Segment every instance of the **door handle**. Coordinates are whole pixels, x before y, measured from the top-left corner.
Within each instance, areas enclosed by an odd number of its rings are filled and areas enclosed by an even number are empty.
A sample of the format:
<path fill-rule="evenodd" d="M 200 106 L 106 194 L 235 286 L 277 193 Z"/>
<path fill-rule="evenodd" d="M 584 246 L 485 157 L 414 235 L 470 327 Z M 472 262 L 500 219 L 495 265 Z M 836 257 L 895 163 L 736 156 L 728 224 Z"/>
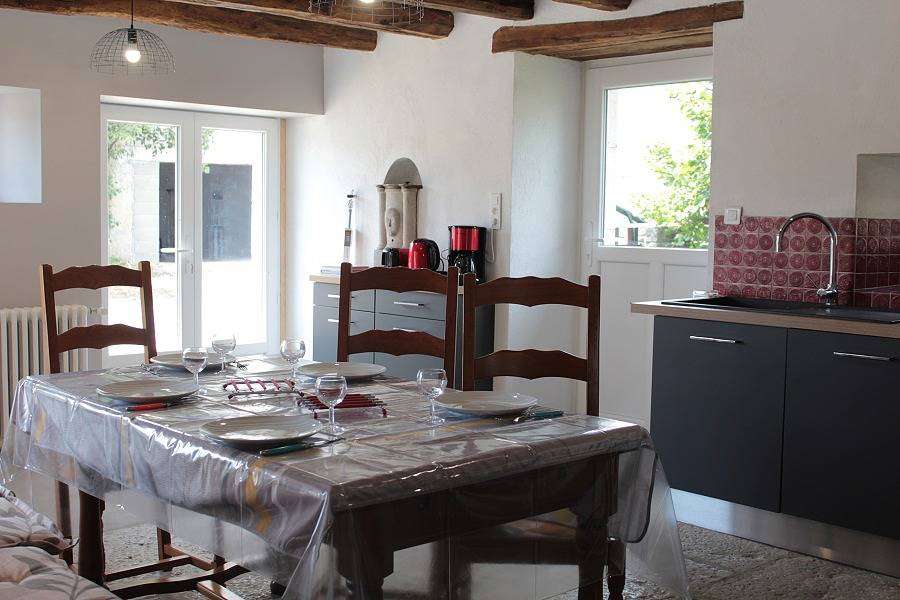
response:
<path fill-rule="evenodd" d="M 393 303 L 394 305 L 410 307 L 424 307 L 424 303 L 419 303 L 404 301 L 394 301 Z"/>
<path fill-rule="evenodd" d="M 720 338 L 701 336 L 696 336 L 692 335 L 688 337 L 690 340 L 695 341 L 711 343 L 730 344 L 736 344 L 740 343 L 740 340 Z"/>
<path fill-rule="evenodd" d="M 888 362 L 894 360 L 894 357 L 860 354 L 855 353 L 839 352 L 836 351 L 832 353 L 835 357 L 844 358 L 849 358 L 867 360 L 883 362 Z"/>
<path fill-rule="evenodd" d="M 417 330 L 404 328 L 399 327 L 396 327 L 392 328 L 392 331 L 401 331 L 409 333 L 415 333 L 419 332 Z"/>

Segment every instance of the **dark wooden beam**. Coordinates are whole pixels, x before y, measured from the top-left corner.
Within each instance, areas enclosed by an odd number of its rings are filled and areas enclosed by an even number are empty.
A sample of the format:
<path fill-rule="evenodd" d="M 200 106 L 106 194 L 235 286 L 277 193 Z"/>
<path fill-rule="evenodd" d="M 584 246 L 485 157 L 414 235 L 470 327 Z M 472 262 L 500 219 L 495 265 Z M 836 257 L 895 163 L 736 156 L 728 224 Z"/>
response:
<path fill-rule="evenodd" d="M 341 2 L 337 2 L 329 14 L 321 14 L 311 10 L 309 0 L 167 0 L 169 1 L 275 15 L 307 21 L 320 22 L 432 38 L 446 38 L 453 29 L 454 24 L 453 13 L 446 11 L 426 8 L 422 19 L 408 24 L 392 25 L 387 19 L 381 18 L 369 19 L 357 11 L 355 14 Z"/>
<path fill-rule="evenodd" d="M 557 2 L 573 4 L 595 9 L 609 11 L 617 11 L 626 10 L 630 5 L 633 0 L 554 0 Z"/>
<path fill-rule="evenodd" d="M 714 22 L 743 18 L 743 2 L 739 0 L 699 7 L 666 12 L 648 16 L 623 19 L 528 26 L 502 27 L 493 34 L 493 52 L 517 51 L 577 60 L 589 60 L 711 46 Z"/>
<path fill-rule="evenodd" d="M 528 20 L 534 17 L 534 0 L 502 0 L 498 1 L 478 0 L 450 0 L 432 1 L 424 0 L 424 6 L 437 9 L 443 9 L 460 12 L 509 20 Z"/>
<path fill-rule="evenodd" d="M 135 2 L 135 17 L 136 21 L 207 33 L 218 34 L 248 38 L 310 44 L 366 51 L 374 50 L 377 43 L 377 32 L 317 22 L 306 22 L 284 16 L 247 12 L 240 12 L 223 8 L 156 1 Z M 0 7 L 65 15 L 79 15 L 109 17 L 127 20 L 130 16 L 131 4 L 129 0 L 0 0 Z"/>

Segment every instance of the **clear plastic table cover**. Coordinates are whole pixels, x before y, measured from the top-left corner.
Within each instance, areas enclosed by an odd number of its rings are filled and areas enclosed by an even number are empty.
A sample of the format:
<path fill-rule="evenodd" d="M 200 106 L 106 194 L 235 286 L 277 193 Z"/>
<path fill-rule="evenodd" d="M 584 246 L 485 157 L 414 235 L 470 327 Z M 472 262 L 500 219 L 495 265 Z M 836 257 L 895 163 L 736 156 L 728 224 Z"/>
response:
<path fill-rule="evenodd" d="M 309 414 L 290 396 L 228 398 L 221 386 L 229 375 L 204 374 L 200 397 L 160 411 L 129 412 L 96 394 L 96 387 L 109 381 L 153 376 L 136 368 L 30 377 L 19 383 L 0 459 L 5 483 L 46 510 L 49 499 L 32 486 L 38 475 L 58 480 L 106 501 L 106 523 L 125 513 L 160 527 L 287 586 L 286 599 L 368 597 L 371 579 L 384 575 L 384 597 L 547 599 L 604 577 L 602 568 L 578 567 L 558 556 L 559 541 L 581 530 L 599 532 L 587 544 L 596 548 L 607 535 L 628 542 L 627 576 L 650 581 L 688 599 L 689 591 L 669 489 L 647 431 L 637 425 L 578 414 L 514 424 L 509 420 L 451 417 L 440 427 L 423 422 L 428 408 L 411 383 L 388 378 L 353 385 L 353 392 L 373 393 L 386 404 L 387 416 L 379 409 L 338 409 L 338 421 L 348 429 L 343 440 L 328 446 L 268 457 L 224 446 L 201 435 L 200 426 L 210 420 L 254 414 Z M 498 524 L 497 513 L 520 517 L 541 511 L 542 480 L 527 475 L 609 454 L 618 455 L 617 501 L 606 530 L 587 527 L 596 504 L 581 502 L 530 519 Z M 397 508 L 385 524 L 374 523 L 368 516 L 392 501 Z M 383 551 L 389 540 L 403 539 L 402 549 Z M 451 522 L 484 523 L 483 527 L 450 528 Z M 581 537 L 575 557 L 592 552 Z M 585 495 L 596 495 L 597 480 Z"/>

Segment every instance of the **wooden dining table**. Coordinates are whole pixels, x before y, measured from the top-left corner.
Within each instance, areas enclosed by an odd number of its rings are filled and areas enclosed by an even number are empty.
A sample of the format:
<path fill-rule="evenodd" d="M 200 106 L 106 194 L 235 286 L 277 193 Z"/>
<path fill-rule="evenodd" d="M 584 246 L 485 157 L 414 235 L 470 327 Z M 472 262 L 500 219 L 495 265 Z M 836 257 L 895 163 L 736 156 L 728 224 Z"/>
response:
<path fill-rule="evenodd" d="M 208 421 L 248 415 L 305 415 L 323 420 L 328 414 L 298 405 L 297 394 L 230 397 L 223 385 L 238 378 L 273 378 L 278 373 L 213 373 L 201 376 L 201 393 L 179 405 L 160 410 L 134 412 L 96 393 L 97 386 L 110 381 L 159 377 L 136 368 L 30 377 L 19 384 L 1 459 L 5 479 L 14 484 L 25 470 L 67 483 L 80 491 L 80 574 L 129 598 L 147 589 L 105 581 L 101 515 L 109 503 L 163 528 L 178 520 L 178 534 L 216 554 L 212 562 L 173 561 L 173 566 L 192 564 L 203 572 L 172 579 L 171 590 L 199 588 L 207 597 L 234 597 L 221 586 L 248 569 L 264 572 L 286 588 L 286 598 L 320 598 L 339 590 L 353 598 L 381 599 L 398 550 L 429 544 L 436 557 L 429 584 L 431 597 L 464 597 L 471 592 L 470 566 L 481 562 L 542 564 L 541 544 L 559 544 L 565 535 L 529 537 L 536 531 L 569 532 L 572 561 L 578 568 L 578 599 L 602 599 L 604 567 L 610 563 L 611 598 L 622 598 L 624 549 L 616 541 L 610 554 L 610 537 L 628 538 L 618 529 L 646 518 L 649 488 L 647 469 L 623 468 L 623 459 L 652 448 L 647 431 L 635 424 L 575 414 L 513 423 L 511 418 L 451 416 L 440 426 L 426 423 L 428 404 L 415 390 L 415 383 L 387 377 L 352 383 L 351 391 L 376 395 L 383 407 L 338 409 L 338 422 L 347 428 L 342 440 L 323 446 L 272 456 L 232 448 L 208 438 L 199 428 Z M 528 551 L 508 541 L 519 531 Z"/>

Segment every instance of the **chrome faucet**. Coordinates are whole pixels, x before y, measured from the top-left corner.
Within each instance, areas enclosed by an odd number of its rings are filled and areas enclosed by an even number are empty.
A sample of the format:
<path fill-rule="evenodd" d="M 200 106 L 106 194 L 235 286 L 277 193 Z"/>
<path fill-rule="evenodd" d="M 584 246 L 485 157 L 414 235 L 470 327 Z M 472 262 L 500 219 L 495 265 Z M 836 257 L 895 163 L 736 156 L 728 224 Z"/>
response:
<path fill-rule="evenodd" d="M 809 218 L 816 220 L 822 223 L 829 233 L 829 277 L 827 287 L 818 289 L 816 293 L 818 297 L 825 299 L 825 304 L 829 306 L 837 304 L 838 292 L 835 280 L 836 265 L 837 233 L 832 224 L 825 218 L 818 214 L 810 212 L 802 212 L 789 217 L 780 227 L 775 238 L 775 252 L 781 252 L 782 239 L 785 232 L 792 223 L 800 219 Z"/>

